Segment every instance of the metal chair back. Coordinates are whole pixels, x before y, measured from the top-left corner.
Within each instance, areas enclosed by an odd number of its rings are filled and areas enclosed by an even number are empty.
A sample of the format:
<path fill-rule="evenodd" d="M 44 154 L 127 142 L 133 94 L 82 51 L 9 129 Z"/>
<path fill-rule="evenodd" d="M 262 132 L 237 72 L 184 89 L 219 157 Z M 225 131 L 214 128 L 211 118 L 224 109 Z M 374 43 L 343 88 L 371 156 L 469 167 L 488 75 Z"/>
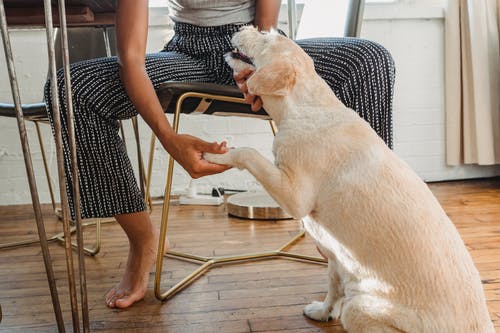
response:
<path fill-rule="evenodd" d="M 349 37 L 359 37 L 361 32 L 361 28 L 363 17 L 364 12 L 365 0 L 349 0 L 349 4 L 346 19 L 344 31 L 344 36 Z"/>

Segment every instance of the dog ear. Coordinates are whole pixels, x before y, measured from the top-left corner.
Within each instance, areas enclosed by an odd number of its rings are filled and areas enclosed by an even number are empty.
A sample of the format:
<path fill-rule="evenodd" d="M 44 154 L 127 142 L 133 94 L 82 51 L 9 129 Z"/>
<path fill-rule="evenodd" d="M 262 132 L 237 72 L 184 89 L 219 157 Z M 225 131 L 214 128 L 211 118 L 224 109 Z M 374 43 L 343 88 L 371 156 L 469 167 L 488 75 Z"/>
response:
<path fill-rule="evenodd" d="M 257 96 L 267 95 L 284 96 L 288 94 L 295 83 L 296 79 L 296 72 L 292 63 L 288 61 L 276 61 L 259 68 L 247 81 L 247 86 L 250 93 Z"/>

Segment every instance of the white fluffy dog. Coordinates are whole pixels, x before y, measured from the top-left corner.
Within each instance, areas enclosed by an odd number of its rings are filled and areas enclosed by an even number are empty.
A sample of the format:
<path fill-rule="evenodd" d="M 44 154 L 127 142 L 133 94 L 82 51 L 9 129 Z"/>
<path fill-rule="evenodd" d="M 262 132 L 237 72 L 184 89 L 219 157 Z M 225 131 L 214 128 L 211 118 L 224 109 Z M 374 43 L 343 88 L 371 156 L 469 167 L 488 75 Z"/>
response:
<path fill-rule="evenodd" d="M 325 302 L 314 302 L 305 307 L 304 315 L 316 320 L 325 321 L 331 318 L 339 318 L 345 329 L 352 333 L 404 332 L 409 333 L 495 333 L 489 316 L 479 274 L 456 229 L 424 182 L 399 158 L 391 151 L 366 122 L 340 102 L 326 83 L 315 72 L 313 62 L 299 46 L 289 39 L 273 32 L 262 33 L 248 26 L 233 36 L 233 45 L 252 62 L 256 70 L 247 82 L 249 92 L 262 98 L 265 109 L 277 124 L 279 130 L 274 140 L 275 165 L 263 157 L 255 150 L 248 148 L 236 148 L 223 155 L 206 154 L 205 158 L 212 162 L 248 169 L 287 213 L 303 220 L 304 226 L 328 261 L 329 286 Z M 229 64 L 237 70 L 249 65 L 237 59 L 227 57 Z"/>

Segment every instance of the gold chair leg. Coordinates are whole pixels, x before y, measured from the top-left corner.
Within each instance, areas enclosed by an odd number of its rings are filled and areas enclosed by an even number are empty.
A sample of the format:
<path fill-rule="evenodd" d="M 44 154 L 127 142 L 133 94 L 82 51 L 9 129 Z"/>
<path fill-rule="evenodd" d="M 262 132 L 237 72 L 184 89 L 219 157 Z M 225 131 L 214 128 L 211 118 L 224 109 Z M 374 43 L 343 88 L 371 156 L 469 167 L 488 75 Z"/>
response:
<path fill-rule="evenodd" d="M 272 251 L 242 254 L 232 256 L 204 257 L 186 253 L 169 250 L 166 255 L 180 260 L 200 263 L 201 265 L 186 277 L 165 292 L 161 292 L 161 280 L 163 261 L 165 250 L 164 245 L 167 233 L 167 226 L 174 165 L 174 160 L 170 156 L 168 166 L 160 230 L 160 235 L 156 265 L 155 284 L 154 289 L 156 298 L 162 301 L 167 300 L 188 286 L 213 267 L 219 266 L 252 260 L 259 260 L 281 258 L 298 260 L 311 263 L 324 265 L 328 263 L 324 258 L 309 256 L 288 252 L 287 249 L 293 245 L 305 235 L 305 231 L 301 230 L 293 238 L 277 249 Z M 181 115 L 181 106 L 184 99 L 193 96 L 198 98 L 201 94 L 193 93 L 185 93 L 179 97 L 174 115 L 173 124 L 174 131 L 178 132 L 180 113 Z M 236 102 L 243 102 L 243 99 L 226 97 L 224 99 Z M 276 128 L 272 120 L 270 123 L 274 134 L 276 133 Z"/>
<path fill-rule="evenodd" d="M 96 219 L 95 221 L 87 222 L 82 224 L 82 227 L 95 226 L 96 228 L 96 236 L 94 245 L 91 247 L 83 247 L 83 253 L 89 256 L 93 256 L 97 255 L 100 251 L 101 247 L 101 228 L 102 224 L 112 223 L 116 221 L 113 219 Z M 63 232 L 53 236 L 50 240 L 56 240 L 61 243 L 65 243 L 65 237 Z M 76 232 L 77 230 L 75 226 L 74 226 L 69 229 L 71 234 Z M 72 241 L 71 245 L 76 251 L 78 244 Z"/>
<path fill-rule="evenodd" d="M 139 176 L 139 182 L 141 191 L 144 195 L 146 197 L 145 187 L 146 181 L 146 177 L 144 164 L 142 155 L 142 151 L 140 141 L 139 128 L 138 121 L 137 117 L 132 117 L 131 119 L 134 130 L 134 132 L 136 143 L 137 156 L 138 160 Z"/>
<path fill-rule="evenodd" d="M 112 223 L 116 221 L 113 219 L 97 219 L 94 221 L 83 223 L 82 227 L 96 226 L 96 237 L 94 245 L 91 247 L 84 247 L 83 250 L 84 254 L 91 256 L 95 256 L 100 252 L 101 246 L 101 228 L 102 224 Z M 33 239 L 29 240 L 26 240 L 1 244 L 0 245 L 0 250 L 18 247 L 30 245 L 35 244 L 41 241 L 38 239 Z M 57 241 L 64 245 L 65 240 L 64 231 L 47 238 L 47 242 Z M 72 226 L 69 230 L 70 234 L 76 233 L 76 227 Z M 73 249 L 77 250 L 77 244 L 74 242 L 71 243 Z"/>
<path fill-rule="evenodd" d="M 147 173 L 145 177 L 146 186 L 145 191 L 145 201 L 149 208 L 149 212 L 151 212 L 153 207 L 152 202 L 151 194 L 150 192 L 150 188 L 152 176 L 152 170 L 154 157 L 154 153 L 156 137 L 155 136 L 152 132 L 150 142 L 150 146 L 148 162 L 148 166 Z"/>
<path fill-rule="evenodd" d="M 52 179 L 48 165 L 47 157 L 44 143 L 39 124 L 41 120 L 37 119 L 30 119 L 35 125 L 43 162 L 44 168 L 47 181 L 53 209 L 56 216 L 61 220 L 63 220 L 62 209 L 56 206 L 54 192 L 52 186 Z M 84 253 L 91 256 L 95 256 L 100 251 L 101 241 L 101 219 L 96 220 L 98 221 L 83 224 L 85 225 L 83 226 L 96 225 L 96 241 L 93 247 L 90 248 L 86 247 L 83 248 Z M 1 244 L 0 245 L 0 250 L 5 249 L 35 244 L 41 242 L 38 238 L 36 239 L 26 240 Z M 64 237 L 62 232 L 46 239 L 49 242 L 57 240 L 64 243 Z M 71 234 L 75 232 L 77 228 L 73 227 L 69 230 Z M 109 220 L 105 220 L 104 223 L 112 222 L 114 219 Z M 72 247 L 76 250 L 76 243 L 72 243 Z"/>
<path fill-rule="evenodd" d="M 273 135 L 276 136 L 277 131 L 277 127 L 274 121 L 273 120 L 269 120 L 269 124 L 270 124 Z"/>
<path fill-rule="evenodd" d="M 35 125 L 36 130 L 39 144 L 42 156 L 42 159 L 48 187 L 52 205 L 53 209 L 57 216 L 57 210 L 56 206 L 54 193 L 52 185 L 52 181 L 46 155 L 43 138 L 41 134 L 40 126 L 38 120 L 32 120 Z"/>
<path fill-rule="evenodd" d="M 49 168 L 43 137 L 41 134 L 40 123 L 44 121 L 36 118 L 27 118 L 35 124 L 36 132 L 42 156 L 42 159 L 52 205 L 55 214 L 61 221 L 63 218 L 62 209 L 56 206 L 55 198 L 52 183 L 52 179 Z M 91 256 L 95 256 L 100 252 L 101 244 L 101 223 L 106 223 L 115 222 L 114 218 L 102 220 L 101 218 L 93 222 L 88 222 L 83 224 L 84 227 L 94 225 L 96 226 L 96 241 L 92 247 L 84 247 L 83 250 L 84 254 Z M 0 244 L 0 250 L 34 244 L 39 242 L 39 239 L 33 239 L 29 240 L 26 240 L 15 242 Z M 50 242 L 56 240 L 64 244 L 64 236 L 62 232 L 46 239 Z M 69 228 L 72 235 L 76 231 L 76 227 Z M 73 241 L 72 246 L 75 250 L 77 248 L 77 244 Z"/>

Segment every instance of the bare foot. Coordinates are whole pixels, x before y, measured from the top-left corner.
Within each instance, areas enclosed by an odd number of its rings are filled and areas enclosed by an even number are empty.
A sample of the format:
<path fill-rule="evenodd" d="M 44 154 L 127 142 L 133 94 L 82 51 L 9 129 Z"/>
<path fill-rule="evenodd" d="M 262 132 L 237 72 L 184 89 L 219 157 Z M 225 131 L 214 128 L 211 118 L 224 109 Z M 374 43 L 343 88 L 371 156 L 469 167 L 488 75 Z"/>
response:
<path fill-rule="evenodd" d="M 126 268 L 120 283 L 109 292 L 106 297 L 106 303 L 108 307 L 115 308 L 125 308 L 142 299 L 145 295 L 149 279 L 149 274 L 156 258 L 159 238 L 158 230 L 153 226 L 148 212 L 143 211 L 116 215 L 115 218 L 127 235 L 130 246 Z M 168 249 L 168 240 L 165 240 L 165 249 Z"/>
<path fill-rule="evenodd" d="M 125 308 L 140 300 L 144 297 L 146 291 L 149 278 L 149 274 L 157 252 L 153 239 L 158 237 L 154 235 L 151 240 L 142 246 L 136 246 L 130 245 L 127 263 L 124 274 L 120 283 L 109 292 L 106 297 L 106 303 L 108 307 L 115 308 Z"/>
<path fill-rule="evenodd" d="M 123 277 L 119 284 L 111 290 L 106 296 L 106 305 L 111 308 L 126 308 L 130 306 L 134 303 L 143 299 L 147 289 L 149 279 L 149 275 L 156 259 L 159 236 L 158 231 L 152 231 L 149 237 L 144 237 L 141 243 L 137 244 L 130 242 L 130 246 L 127 264 Z M 165 252 L 168 248 L 168 239 L 165 240 Z"/>

